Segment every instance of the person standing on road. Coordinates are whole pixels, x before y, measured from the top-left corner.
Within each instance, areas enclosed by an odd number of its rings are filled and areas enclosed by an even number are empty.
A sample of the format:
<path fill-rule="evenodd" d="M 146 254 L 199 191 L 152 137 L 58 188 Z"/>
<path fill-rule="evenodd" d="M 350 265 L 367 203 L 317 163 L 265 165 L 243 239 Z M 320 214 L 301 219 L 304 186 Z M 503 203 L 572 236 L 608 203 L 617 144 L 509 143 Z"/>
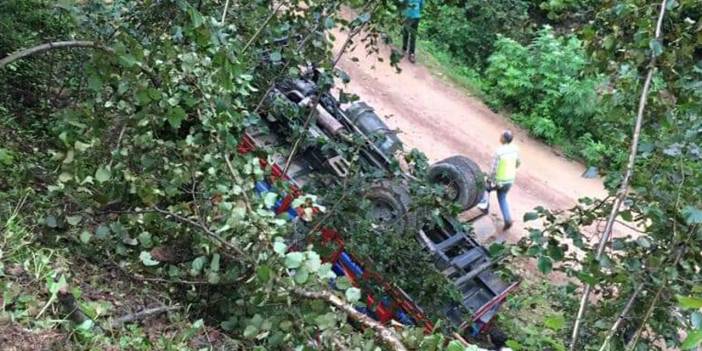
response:
<path fill-rule="evenodd" d="M 503 230 L 508 230 L 513 224 L 507 199 L 507 194 L 511 188 L 516 178 L 516 170 L 520 163 L 518 148 L 513 142 L 513 135 L 511 131 L 505 130 L 502 134 L 500 139 L 501 145 L 496 151 L 491 168 L 486 191 L 481 202 L 478 207 L 487 211 L 489 200 L 489 191 L 496 190 L 500 208 L 504 222 Z"/>
<path fill-rule="evenodd" d="M 404 17 L 403 34 L 403 55 L 408 52 L 410 62 L 415 63 L 416 61 L 415 51 L 416 45 L 416 40 L 419 22 L 421 17 L 421 12 L 424 6 L 424 0 L 403 0 L 403 4 L 406 6 L 403 12 Z"/>

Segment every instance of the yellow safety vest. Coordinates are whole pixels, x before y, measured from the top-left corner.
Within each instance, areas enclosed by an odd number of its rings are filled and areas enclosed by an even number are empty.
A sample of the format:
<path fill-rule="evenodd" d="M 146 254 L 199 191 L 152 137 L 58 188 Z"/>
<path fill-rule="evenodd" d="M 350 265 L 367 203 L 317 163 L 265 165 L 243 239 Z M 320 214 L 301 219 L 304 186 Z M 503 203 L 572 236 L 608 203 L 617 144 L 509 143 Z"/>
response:
<path fill-rule="evenodd" d="M 518 150 L 516 146 L 512 144 L 507 144 L 500 147 L 497 151 L 496 156 L 497 162 L 495 174 L 495 181 L 499 184 L 513 183 L 516 177 L 516 170 L 519 157 L 518 156 Z"/>

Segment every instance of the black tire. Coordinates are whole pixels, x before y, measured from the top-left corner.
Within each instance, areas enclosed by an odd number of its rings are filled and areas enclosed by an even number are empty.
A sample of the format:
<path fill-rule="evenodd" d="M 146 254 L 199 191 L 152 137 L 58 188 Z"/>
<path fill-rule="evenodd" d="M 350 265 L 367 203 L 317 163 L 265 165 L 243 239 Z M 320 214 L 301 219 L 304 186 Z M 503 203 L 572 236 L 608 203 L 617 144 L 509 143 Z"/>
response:
<path fill-rule="evenodd" d="M 467 157 L 458 155 L 450 157 L 436 163 L 429 168 L 428 175 L 428 180 L 433 183 L 440 184 L 446 186 L 446 199 L 456 202 L 463 210 L 467 210 L 477 205 L 480 201 L 485 188 L 484 180 L 484 176 L 478 165 Z"/>
<path fill-rule="evenodd" d="M 492 345 L 496 350 L 500 350 L 502 348 L 506 346 L 506 342 L 509 340 L 508 335 L 498 328 L 493 326 L 490 330 L 489 333 L 489 338 Z"/>
<path fill-rule="evenodd" d="M 408 190 L 404 186 L 386 181 L 374 184 L 366 193 L 364 197 L 372 203 L 369 211 L 369 215 L 372 221 L 382 229 L 389 230 L 393 230 L 399 233 L 403 233 L 407 231 L 416 229 L 417 223 L 417 216 L 411 209 L 411 197 Z"/>

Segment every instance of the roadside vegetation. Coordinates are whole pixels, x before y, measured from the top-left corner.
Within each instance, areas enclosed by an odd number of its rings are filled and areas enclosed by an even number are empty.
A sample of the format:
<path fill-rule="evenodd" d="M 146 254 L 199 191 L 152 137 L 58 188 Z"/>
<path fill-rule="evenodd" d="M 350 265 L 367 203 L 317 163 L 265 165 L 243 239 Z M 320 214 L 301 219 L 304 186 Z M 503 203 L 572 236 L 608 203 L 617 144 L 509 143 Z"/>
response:
<path fill-rule="evenodd" d="M 546 229 L 531 229 L 521 244 L 522 253 L 536 258 L 541 272 L 562 271 L 582 286 L 594 286 L 598 302 L 572 303 L 572 298 L 582 296 L 581 289 L 548 288 L 549 306 L 566 317 L 556 344 L 548 346 L 554 338 L 550 334 L 536 335 L 527 331 L 534 327 L 542 329 L 544 322 L 506 323 L 512 337 L 525 349 L 563 349 L 569 344 L 580 305 L 593 305 L 579 322 L 580 342 L 574 348 L 645 350 L 666 347 L 696 348 L 702 339 L 698 277 L 699 257 L 695 239 L 702 235 L 700 152 L 702 103 L 702 3 L 693 1 L 489 1 L 471 0 L 428 3 L 419 36 L 428 40 L 422 48 L 442 65 L 455 65 L 443 68 L 453 79 L 467 85 L 492 108 L 505 113 L 533 135 L 565 151 L 570 156 L 599 168 L 612 195 L 606 199 L 584 199 L 570 211 L 554 212 L 541 208 L 525 215 L 525 220 L 544 219 Z M 637 235 L 603 240 L 583 235 L 583 227 L 595 227 L 598 234 L 612 230 L 605 222 L 636 223 Z M 687 329 L 687 337 L 678 338 L 679 331 Z M 637 119 L 641 121 L 641 130 L 634 130 Z M 520 296 L 513 303 L 530 300 Z"/>
<path fill-rule="evenodd" d="M 375 349 L 474 350 L 439 326 L 426 336 L 422 329 L 382 327 L 354 310 L 362 292 L 342 280 L 329 290 L 330 264 L 322 262 L 322 249 L 306 243 L 288 252 L 297 228 L 268 209 L 276 194 L 256 196 L 253 185 L 271 174 L 256 155 L 235 152 L 245 128 L 260 124 L 261 107 L 272 84 L 310 62 L 323 69 L 321 82 L 348 78 L 336 70 L 327 30 L 339 27 L 372 52 L 382 34 L 397 27 L 400 2 L 324 1 L 80 1 L 9 0 L 0 3 L 0 60 L 37 45 L 59 42 L 25 57 L 0 61 L 0 342 L 18 349 L 250 350 Z M 421 28 L 440 64 L 462 64 L 451 69 L 481 92 L 490 105 L 505 112 L 536 135 L 605 172 L 612 197 L 582 200 L 567 212 L 538 208 L 524 217 L 544 223 L 516 246 L 493 245 L 490 252 L 524 269 L 532 260 L 543 274 L 560 270 L 571 283 L 525 282 L 522 293 L 509 300 L 498 324 L 506 328 L 514 350 L 566 350 L 573 328 L 580 330 L 573 350 L 656 350 L 664 346 L 693 349 L 702 343 L 702 201 L 702 4 L 698 1 L 585 1 L 465 1 L 429 2 Z M 377 262 L 378 270 L 422 302 L 456 298 L 417 243 L 402 237 L 373 235 L 361 194 L 373 177 L 353 177 L 343 189 L 315 189 L 334 206 L 319 220 L 357 236 L 350 244 L 356 252 Z M 583 227 L 609 227 L 615 221 L 638 224 L 636 236 L 602 240 L 587 237 Z M 419 182 L 412 190 L 419 202 L 441 211 L 457 211 L 438 197 L 434 189 Z M 427 165 L 425 157 L 415 150 L 406 159 L 420 179 Z M 288 115 L 297 136 L 305 124 L 299 110 Z M 578 317 L 583 287 L 593 288 L 593 299 L 584 298 L 587 312 Z M 342 5 L 354 8 L 358 16 L 349 22 L 338 16 Z M 637 116 L 643 120 L 641 133 L 632 135 Z M 661 17 L 661 36 L 654 34 Z M 648 105 L 639 109 L 640 96 Z M 350 160 L 357 149 L 345 152 Z"/>

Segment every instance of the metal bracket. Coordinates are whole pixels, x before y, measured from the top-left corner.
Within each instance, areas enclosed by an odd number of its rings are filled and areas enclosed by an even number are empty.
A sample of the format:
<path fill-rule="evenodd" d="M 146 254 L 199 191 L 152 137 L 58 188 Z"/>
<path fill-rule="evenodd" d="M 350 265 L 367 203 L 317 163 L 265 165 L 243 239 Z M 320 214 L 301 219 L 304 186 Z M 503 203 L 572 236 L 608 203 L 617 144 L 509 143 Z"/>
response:
<path fill-rule="evenodd" d="M 349 175 L 350 162 L 344 158 L 340 154 L 327 160 L 328 165 L 330 166 L 339 177 L 344 178 Z"/>

